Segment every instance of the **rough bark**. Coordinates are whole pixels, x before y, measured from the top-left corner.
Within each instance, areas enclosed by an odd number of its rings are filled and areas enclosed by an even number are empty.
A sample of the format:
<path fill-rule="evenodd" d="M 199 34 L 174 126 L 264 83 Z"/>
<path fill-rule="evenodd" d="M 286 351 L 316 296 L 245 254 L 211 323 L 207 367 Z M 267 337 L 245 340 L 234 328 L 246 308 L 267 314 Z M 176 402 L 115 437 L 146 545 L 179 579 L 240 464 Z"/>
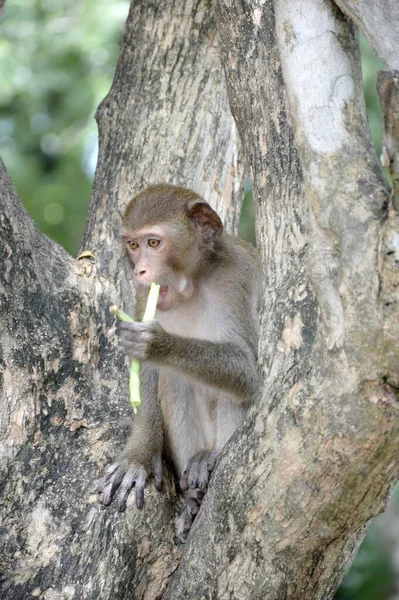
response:
<path fill-rule="evenodd" d="M 396 210 L 399 211 L 399 70 L 391 72 L 379 72 L 378 77 L 377 86 L 383 117 L 383 128 L 382 151 L 381 162 L 387 169 L 392 179 L 393 197 L 393 203 Z"/>
<path fill-rule="evenodd" d="M 176 502 L 149 487 L 146 510 L 139 512 L 132 506 L 121 516 L 114 508 L 102 509 L 97 501 L 96 486 L 100 470 L 123 444 L 131 418 L 128 400 L 126 360 L 115 342 L 108 306 L 115 302 L 132 308 L 132 284 L 121 249 L 119 212 L 131 196 L 149 182 L 165 181 L 185 185 L 203 194 L 222 214 L 227 228 L 236 228 L 241 197 L 243 167 L 240 163 L 237 134 L 228 106 L 227 94 L 218 54 L 215 27 L 208 2 L 157 1 L 137 1 L 132 3 L 112 90 L 99 108 L 100 153 L 89 214 L 81 249 L 94 254 L 76 261 L 40 233 L 22 207 L 3 166 L 0 171 L 0 244 L 1 248 L 0 287 L 1 482 L 1 598 L 16 600 L 29 597 L 52 599 L 160 598 L 170 574 L 177 566 L 181 550 L 174 540 Z"/>
<path fill-rule="evenodd" d="M 0 369 L 3 389 L 2 426 L 5 485 L 1 493 L 2 598 L 126 598 L 311 599 L 331 598 L 360 542 L 368 520 L 382 510 L 391 485 L 398 477 L 397 447 L 399 439 L 398 386 L 398 221 L 370 141 L 363 106 L 357 42 L 354 29 L 328 0 L 281 1 L 271 1 L 216 0 L 216 29 L 208 2 L 133 2 L 112 90 L 99 109 L 100 156 L 82 248 L 96 256 L 75 261 L 37 231 L 21 207 L 3 168 L 1 175 L 0 241 L 5 259 L 0 275 L 0 324 Z M 112 301 L 132 302 L 132 290 L 119 245 L 120 209 L 143 184 L 160 180 L 187 185 L 204 194 L 234 227 L 242 170 L 219 59 L 219 49 L 224 66 L 231 109 L 237 124 L 253 184 L 265 289 L 259 362 L 263 381 L 259 401 L 221 456 L 202 508 L 183 549 L 174 540 L 175 501 L 148 489 L 146 509 L 138 513 L 131 501 L 124 516 L 98 506 L 95 491 L 97 472 L 114 452 L 129 419 L 124 358 L 113 343 L 107 306 Z"/>
<path fill-rule="evenodd" d="M 378 72 L 377 87 L 381 104 L 383 129 L 382 152 L 381 161 L 390 174 L 392 181 L 392 203 L 397 212 L 399 208 L 399 72 Z M 388 600 L 399 600 L 399 523 L 397 497 L 391 502 L 386 513 L 378 517 L 378 527 L 389 551 L 392 572 L 395 576 L 394 587 Z M 394 302 L 399 283 L 399 278 L 397 266 L 399 262 L 399 237 L 397 229 L 391 228 L 387 236 L 387 258 L 390 262 L 392 270 L 396 273 L 396 279 L 391 275 L 389 279 L 390 283 L 386 297 L 386 303 Z"/>
<path fill-rule="evenodd" d="M 398 404 L 398 312 L 397 264 L 390 260 L 389 238 L 398 229 L 397 216 L 388 205 L 388 190 L 371 144 L 364 111 L 357 40 L 353 28 L 329 1 L 277 2 L 277 24 L 271 2 L 217 1 L 217 18 L 230 101 L 248 160 L 257 208 L 258 234 L 265 271 L 266 293 L 261 342 L 261 367 L 265 381 L 262 398 L 246 422 L 245 433 L 238 441 L 233 474 L 229 457 L 224 455 L 178 570 L 168 588 L 166 598 L 328 598 L 333 596 L 362 538 L 368 520 L 383 509 L 392 483 L 398 479 L 397 446 L 399 437 Z"/>
<path fill-rule="evenodd" d="M 389 69 L 394 69 L 399 67 L 399 35 L 398 31 L 399 13 L 399 3 L 395 0 L 385 0 L 381 2 L 375 2 L 375 0 L 335 0 L 336 4 L 358 25 L 381 60 Z"/>

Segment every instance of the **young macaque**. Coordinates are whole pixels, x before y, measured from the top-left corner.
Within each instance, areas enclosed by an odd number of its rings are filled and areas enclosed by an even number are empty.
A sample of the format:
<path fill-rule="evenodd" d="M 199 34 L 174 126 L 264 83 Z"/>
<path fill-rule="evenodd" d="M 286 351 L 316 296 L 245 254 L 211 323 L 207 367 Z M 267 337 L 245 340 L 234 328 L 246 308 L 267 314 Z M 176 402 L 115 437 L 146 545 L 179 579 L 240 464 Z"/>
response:
<path fill-rule="evenodd" d="M 137 507 L 142 508 L 144 501 L 144 489 L 149 477 L 153 477 L 157 490 L 162 487 L 162 456 L 167 457 L 173 464 L 186 497 L 186 507 L 178 522 L 178 536 L 184 540 L 198 511 L 219 453 L 243 419 L 250 401 L 256 394 L 258 383 L 256 364 L 258 340 L 258 308 L 260 297 L 260 270 L 255 249 L 237 238 L 223 232 L 223 225 L 218 215 L 199 195 L 189 190 L 169 185 L 155 185 L 147 188 L 129 202 L 123 220 L 123 239 L 133 267 L 133 277 L 137 300 L 136 318 L 141 320 L 151 281 L 161 285 L 155 322 L 121 323 L 121 343 L 129 356 L 142 361 L 141 384 L 142 404 L 133 423 L 131 435 L 123 452 L 105 472 L 99 484 L 100 500 L 108 506 L 115 496 L 119 511 L 125 510 L 128 495 L 134 486 Z"/>

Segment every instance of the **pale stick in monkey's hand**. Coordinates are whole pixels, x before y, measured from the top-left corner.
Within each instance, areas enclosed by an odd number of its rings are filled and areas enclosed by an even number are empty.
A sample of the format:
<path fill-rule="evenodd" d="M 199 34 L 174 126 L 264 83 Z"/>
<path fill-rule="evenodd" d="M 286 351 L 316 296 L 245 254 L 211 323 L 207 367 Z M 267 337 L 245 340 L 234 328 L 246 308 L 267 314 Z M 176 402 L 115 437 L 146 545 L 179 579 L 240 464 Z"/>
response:
<path fill-rule="evenodd" d="M 140 362 L 133 358 L 131 365 L 129 383 L 130 401 L 134 413 L 137 414 L 137 407 L 141 405 L 140 388 Z M 145 322 L 154 320 L 161 285 L 151 283 L 150 289 L 145 310 L 142 321 Z M 128 322 L 133 322 L 134 320 L 127 314 L 114 305 L 111 305 L 109 309 L 111 313 L 118 317 L 121 321 Z"/>

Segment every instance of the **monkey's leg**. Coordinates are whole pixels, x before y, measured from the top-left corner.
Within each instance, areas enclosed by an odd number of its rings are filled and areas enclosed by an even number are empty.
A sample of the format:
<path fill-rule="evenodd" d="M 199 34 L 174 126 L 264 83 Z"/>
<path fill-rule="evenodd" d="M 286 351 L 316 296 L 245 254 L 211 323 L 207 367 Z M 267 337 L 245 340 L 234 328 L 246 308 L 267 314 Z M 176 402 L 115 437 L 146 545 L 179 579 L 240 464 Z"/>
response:
<path fill-rule="evenodd" d="M 162 489 L 162 459 L 163 435 L 162 420 L 157 397 L 158 374 L 154 368 L 144 364 L 141 375 L 141 385 L 142 405 L 133 423 L 131 435 L 124 449 L 113 464 L 108 467 L 99 482 L 98 489 L 100 496 L 100 501 L 107 506 L 116 498 L 119 511 L 124 511 L 126 507 L 126 502 L 131 490 L 135 487 L 136 503 L 137 508 L 142 508 L 144 501 L 144 490 L 148 477 L 152 474 L 157 489 Z"/>

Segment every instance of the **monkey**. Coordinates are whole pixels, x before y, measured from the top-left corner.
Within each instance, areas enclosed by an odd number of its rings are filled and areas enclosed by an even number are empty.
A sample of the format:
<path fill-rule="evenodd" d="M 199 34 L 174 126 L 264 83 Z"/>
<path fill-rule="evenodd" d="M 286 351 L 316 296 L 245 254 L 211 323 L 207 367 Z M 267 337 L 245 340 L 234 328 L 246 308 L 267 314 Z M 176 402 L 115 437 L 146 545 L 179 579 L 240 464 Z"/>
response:
<path fill-rule="evenodd" d="M 200 195 L 188 189 L 166 184 L 148 186 L 129 202 L 123 217 L 123 240 L 132 267 L 136 298 L 136 322 L 120 324 L 120 342 L 129 357 L 142 361 L 141 382 L 142 403 L 132 425 L 132 431 L 125 448 L 115 462 L 107 468 L 99 483 L 100 501 L 107 506 L 115 497 L 119 511 L 125 510 L 127 498 L 134 486 L 136 506 L 140 509 L 144 504 L 144 490 L 150 475 L 159 491 L 163 487 L 163 457 L 173 464 L 186 500 L 185 508 L 177 523 L 177 535 L 184 542 L 199 509 L 220 452 L 242 421 L 258 389 L 257 359 L 259 306 L 261 298 L 261 278 L 256 249 L 248 243 L 224 232 L 221 218 Z M 155 321 L 141 322 L 151 281 L 161 285 Z"/>

